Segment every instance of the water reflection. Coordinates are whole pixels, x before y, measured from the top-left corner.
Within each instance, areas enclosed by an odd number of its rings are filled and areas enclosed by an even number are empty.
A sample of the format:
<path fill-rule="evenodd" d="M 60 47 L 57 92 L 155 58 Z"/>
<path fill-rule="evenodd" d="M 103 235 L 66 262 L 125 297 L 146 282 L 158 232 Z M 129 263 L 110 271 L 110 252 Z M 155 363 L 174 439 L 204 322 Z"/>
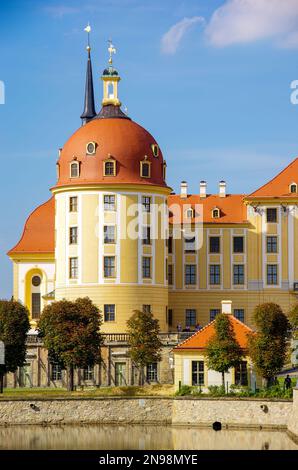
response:
<path fill-rule="evenodd" d="M 89 449 L 99 450 L 103 449 L 118 450 L 138 449 L 143 450 L 165 449 L 198 450 L 234 450 L 238 449 L 261 450 L 297 450 L 298 446 L 289 438 L 285 432 L 277 431 L 235 430 L 224 430 L 216 432 L 208 428 L 198 428 L 169 426 L 113 425 L 91 425 L 85 426 L 73 425 L 33 426 L 0 426 L 0 449 L 24 449 L 29 450 L 44 449 Z"/>

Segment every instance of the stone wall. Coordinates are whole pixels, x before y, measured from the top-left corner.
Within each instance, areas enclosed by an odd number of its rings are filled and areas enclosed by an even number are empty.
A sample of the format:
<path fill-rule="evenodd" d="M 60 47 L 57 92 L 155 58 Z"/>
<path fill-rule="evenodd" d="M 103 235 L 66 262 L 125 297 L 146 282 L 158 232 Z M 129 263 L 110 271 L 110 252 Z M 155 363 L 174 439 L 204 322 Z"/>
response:
<path fill-rule="evenodd" d="M 297 440 L 298 440 L 298 390 L 297 388 L 293 390 L 293 406 L 292 411 L 289 417 L 288 424 L 287 426 L 289 434 Z"/>
<path fill-rule="evenodd" d="M 237 399 L 187 398 L 183 397 L 171 398 L 154 397 L 150 398 L 123 398 L 119 397 L 88 399 L 72 399 L 14 400 L 0 400 L 0 425 L 13 424 L 36 424 L 89 423 L 165 424 L 203 426 L 209 426 L 216 421 L 220 421 L 223 426 L 234 427 L 277 428 L 286 428 L 291 422 L 290 431 L 298 436 L 298 389 L 295 393 L 294 408 L 292 401 Z"/>
<path fill-rule="evenodd" d="M 152 424 L 171 424 L 173 399 L 153 398 L 122 398 L 115 397 L 111 398 L 85 399 L 56 399 L 34 400 L 30 401 L 26 400 L 22 400 L 0 401 L 0 425 L 11 424 L 61 424 L 78 423 L 82 424 L 93 423 L 116 423 L 137 424 L 141 423 Z"/>
<path fill-rule="evenodd" d="M 231 399 L 227 398 L 219 399 L 200 399 L 196 400 L 185 398 L 184 399 L 178 398 L 173 401 L 173 405 L 172 424 L 198 425 L 202 426 L 211 425 L 216 421 L 221 422 L 223 426 L 234 427 L 275 428 L 286 428 L 293 406 L 292 402 L 288 401 L 278 401 L 242 399 Z"/>

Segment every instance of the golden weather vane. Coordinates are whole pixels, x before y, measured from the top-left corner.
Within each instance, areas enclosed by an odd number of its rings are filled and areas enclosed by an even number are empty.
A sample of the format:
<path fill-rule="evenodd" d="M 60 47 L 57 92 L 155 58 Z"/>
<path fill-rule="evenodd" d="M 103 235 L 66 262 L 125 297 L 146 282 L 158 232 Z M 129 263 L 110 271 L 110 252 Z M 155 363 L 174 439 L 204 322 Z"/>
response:
<path fill-rule="evenodd" d="M 88 21 L 88 25 L 84 28 L 84 31 L 86 31 L 88 35 L 88 42 L 87 49 L 89 52 L 91 48 L 90 45 L 90 37 L 91 27 Z"/>
<path fill-rule="evenodd" d="M 116 54 L 116 49 L 112 43 L 112 40 L 110 39 L 108 40 L 109 48 L 108 46 L 109 58 L 109 63 L 111 66 L 113 62 L 112 55 L 115 54 Z"/>

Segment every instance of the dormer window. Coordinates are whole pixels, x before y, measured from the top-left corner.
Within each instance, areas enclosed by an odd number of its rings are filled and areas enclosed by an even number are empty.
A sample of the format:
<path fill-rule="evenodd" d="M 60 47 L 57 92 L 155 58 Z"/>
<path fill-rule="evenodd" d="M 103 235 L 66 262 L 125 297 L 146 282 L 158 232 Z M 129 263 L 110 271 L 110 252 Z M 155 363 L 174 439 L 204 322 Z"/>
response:
<path fill-rule="evenodd" d="M 150 178 L 151 176 L 151 161 L 150 163 L 147 159 L 147 156 L 145 156 L 144 160 L 140 162 L 140 176 L 143 178 Z"/>
<path fill-rule="evenodd" d="M 159 146 L 156 144 L 152 144 L 151 146 L 154 157 L 158 157 L 159 155 Z"/>
<path fill-rule="evenodd" d="M 214 208 L 212 211 L 212 218 L 220 218 L 220 209 L 218 208 Z"/>
<path fill-rule="evenodd" d="M 97 144 L 95 143 L 97 142 L 91 142 L 87 143 L 86 147 L 86 151 L 87 155 L 95 155 L 96 151 Z"/>
<path fill-rule="evenodd" d="M 167 165 L 165 161 L 163 164 L 163 179 L 166 180 L 166 171 Z"/>
<path fill-rule="evenodd" d="M 194 214 L 194 212 L 192 208 L 190 208 L 186 210 L 186 216 L 188 219 L 193 218 Z"/>
<path fill-rule="evenodd" d="M 290 186 L 290 193 L 297 193 L 297 185 L 296 183 L 292 183 Z"/>
<path fill-rule="evenodd" d="M 60 164 L 58 163 L 56 164 L 56 168 L 57 180 L 58 180 L 60 176 Z"/>
<path fill-rule="evenodd" d="M 74 161 L 70 163 L 70 177 L 73 178 L 78 178 L 80 174 L 80 170 L 79 163 L 80 162 Z"/>
<path fill-rule="evenodd" d="M 116 161 L 112 158 L 110 157 L 104 161 L 103 164 L 103 172 L 104 176 L 116 176 Z"/>

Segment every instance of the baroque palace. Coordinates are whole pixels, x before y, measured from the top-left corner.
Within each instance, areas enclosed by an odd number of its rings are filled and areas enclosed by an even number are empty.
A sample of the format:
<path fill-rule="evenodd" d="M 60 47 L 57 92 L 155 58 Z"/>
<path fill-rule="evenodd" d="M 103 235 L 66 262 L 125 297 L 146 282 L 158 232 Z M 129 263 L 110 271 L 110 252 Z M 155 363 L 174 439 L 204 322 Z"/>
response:
<path fill-rule="evenodd" d="M 179 194 L 174 194 L 166 182 L 166 163 L 160 147 L 151 134 L 124 113 L 118 97 L 119 75 L 113 64 L 112 55 L 115 50 L 111 44 L 109 64 L 102 74 L 103 92 L 102 108 L 97 115 L 95 108 L 90 47 L 86 47 L 88 54 L 84 112 L 81 117 L 82 125 L 69 139 L 59 153 L 56 184 L 51 188 L 52 197 L 33 211 L 26 221 L 21 239 L 8 254 L 13 264 L 14 298 L 28 306 L 32 328 L 28 334 L 27 365 L 6 378 L 6 386 L 57 386 L 65 384 L 65 377 L 58 364 L 51 364 L 37 334 L 36 327 L 43 307 L 54 300 L 70 299 L 87 296 L 100 307 L 103 318 L 102 331 L 105 337 L 102 365 L 76 372 L 77 385 L 121 385 L 137 383 L 138 373 L 127 354 L 126 322 L 134 310 L 151 310 L 160 323 L 164 347 L 161 362 L 147 366 L 147 381 L 173 383 L 173 348 L 190 333 L 208 324 L 220 312 L 222 299 L 229 299 L 232 303 L 232 315 L 252 328 L 252 313 L 256 305 L 268 301 L 277 302 L 287 313 L 296 300 L 298 289 L 298 157 L 274 178 L 250 194 L 228 194 L 225 181 L 220 181 L 217 194 L 209 194 L 206 181 L 198 182 L 198 194 L 189 194 L 187 183 L 182 181 Z"/>

